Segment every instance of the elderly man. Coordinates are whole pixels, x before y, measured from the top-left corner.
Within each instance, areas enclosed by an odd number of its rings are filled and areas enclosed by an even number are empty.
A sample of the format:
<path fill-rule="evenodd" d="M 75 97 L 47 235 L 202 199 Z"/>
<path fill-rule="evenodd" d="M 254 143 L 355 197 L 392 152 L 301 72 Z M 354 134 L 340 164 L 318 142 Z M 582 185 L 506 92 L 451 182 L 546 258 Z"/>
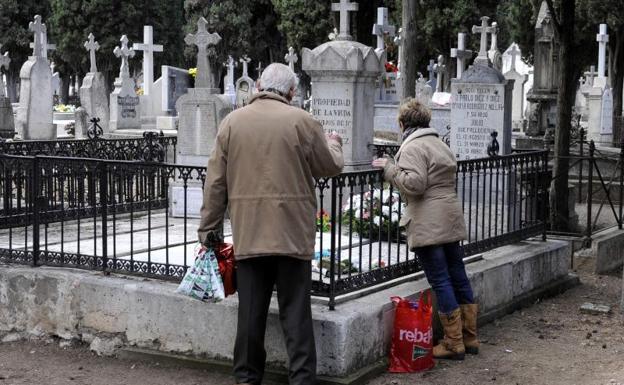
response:
<path fill-rule="evenodd" d="M 239 302 L 237 334 L 234 351 L 234 374 L 238 384 L 260 384 L 263 378 L 266 355 L 264 341 L 268 309 L 274 286 L 276 286 L 280 317 L 290 363 L 289 384 L 306 385 L 316 383 L 316 357 L 310 301 L 311 277 L 311 260 L 314 252 L 316 224 L 316 197 L 313 178 L 333 176 L 340 173 L 343 167 L 342 144 L 340 137 L 334 134 L 325 136 L 320 123 L 314 120 L 306 111 L 293 107 L 289 103 L 295 94 L 298 80 L 295 74 L 284 64 L 271 64 L 263 72 L 258 85 L 260 92 L 253 97 L 248 105 L 229 114 L 220 125 L 214 149 L 208 164 L 200 226 L 198 231 L 200 242 L 209 247 L 222 238 L 220 230 L 226 207 L 230 214 L 237 265 L 237 281 Z"/>

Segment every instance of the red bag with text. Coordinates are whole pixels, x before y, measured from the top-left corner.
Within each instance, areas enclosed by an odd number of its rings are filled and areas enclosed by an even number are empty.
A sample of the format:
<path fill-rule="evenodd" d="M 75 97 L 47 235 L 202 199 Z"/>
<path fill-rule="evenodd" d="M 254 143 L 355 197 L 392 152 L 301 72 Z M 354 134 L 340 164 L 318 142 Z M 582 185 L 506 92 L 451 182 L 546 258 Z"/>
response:
<path fill-rule="evenodd" d="M 236 265 L 233 244 L 223 243 L 216 247 L 215 250 L 220 273 L 223 281 L 225 295 L 226 297 L 235 293 L 236 293 Z"/>
<path fill-rule="evenodd" d="M 396 373 L 410 373 L 423 371 L 431 369 L 434 365 L 432 349 L 432 317 L 431 292 L 428 290 L 422 293 L 418 302 L 412 301 L 398 297 L 391 297 L 396 306 L 394 326 L 390 356 L 389 372 Z"/>

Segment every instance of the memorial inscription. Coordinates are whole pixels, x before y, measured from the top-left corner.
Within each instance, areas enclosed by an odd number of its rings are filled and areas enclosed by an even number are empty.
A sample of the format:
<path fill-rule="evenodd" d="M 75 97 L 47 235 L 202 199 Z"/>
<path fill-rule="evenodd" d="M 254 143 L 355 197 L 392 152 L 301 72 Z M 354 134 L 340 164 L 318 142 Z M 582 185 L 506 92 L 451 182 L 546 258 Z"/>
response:
<path fill-rule="evenodd" d="M 334 131 L 342 137 L 345 145 L 350 143 L 351 137 L 353 119 L 352 114 L 352 101 L 348 98 L 319 98 L 312 100 L 312 111 L 313 115 L 323 126 L 325 132 L 329 133 Z"/>

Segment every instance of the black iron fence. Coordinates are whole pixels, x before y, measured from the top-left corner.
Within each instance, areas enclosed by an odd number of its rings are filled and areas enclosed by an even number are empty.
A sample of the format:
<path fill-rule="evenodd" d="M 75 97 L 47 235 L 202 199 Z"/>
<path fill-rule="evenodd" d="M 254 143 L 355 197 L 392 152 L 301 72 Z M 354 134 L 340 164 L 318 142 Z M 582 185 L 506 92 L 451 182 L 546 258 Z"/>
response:
<path fill-rule="evenodd" d="M 0 259 L 4 261 L 41 265 L 79 268 L 179 280 L 193 260 L 199 209 L 206 169 L 166 164 L 59 157 L 0 155 Z M 338 296 L 410 275 L 420 270 L 417 258 L 408 248 L 404 230 L 398 225 L 405 209 L 399 192 L 383 180 L 381 170 L 347 172 L 337 177 L 318 180 L 316 186 L 318 195 L 317 244 L 313 266 L 313 294 L 329 298 L 332 308 Z M 464 210 L 468 233 L 465 249 L 468 254 L 474 254 L 544 233 L 549 180 L 546 151 L 459 162 L 457 174 L 458 195 Z"/>

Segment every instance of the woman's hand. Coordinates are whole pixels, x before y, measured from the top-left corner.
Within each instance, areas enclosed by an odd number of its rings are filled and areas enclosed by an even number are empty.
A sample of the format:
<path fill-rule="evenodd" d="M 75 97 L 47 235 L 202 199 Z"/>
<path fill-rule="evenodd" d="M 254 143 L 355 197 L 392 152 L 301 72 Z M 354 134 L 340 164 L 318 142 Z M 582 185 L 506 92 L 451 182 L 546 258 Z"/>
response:
<path fill-rule="evenodd" d="M 373 166 L 371 167 L 384 169 L 389 161 L 388 158 L 383 157 L 385 158 L 380 158 L 373 160 L 372 165 Z"/>

